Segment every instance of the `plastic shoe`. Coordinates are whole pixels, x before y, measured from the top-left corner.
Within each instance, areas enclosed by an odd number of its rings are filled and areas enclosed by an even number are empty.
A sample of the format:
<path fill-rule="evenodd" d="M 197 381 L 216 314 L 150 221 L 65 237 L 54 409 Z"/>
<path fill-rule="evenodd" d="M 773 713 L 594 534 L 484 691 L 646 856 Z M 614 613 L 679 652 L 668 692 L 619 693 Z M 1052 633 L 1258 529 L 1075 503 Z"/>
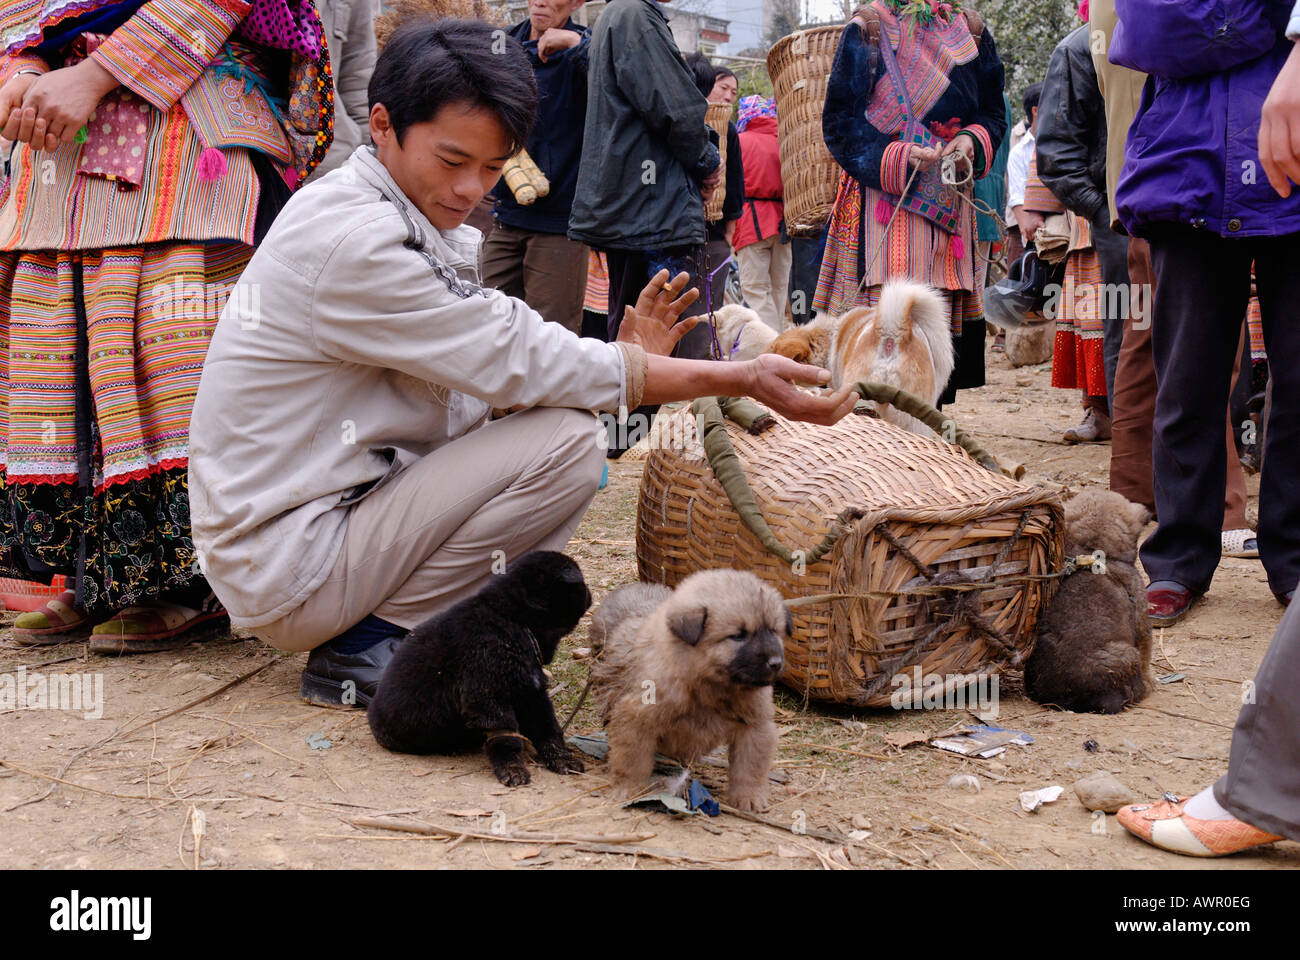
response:
<path fill-rule="evenodd" d="M 1163 627 L 1172 626 L 1185 617 L 1200 596 L 1189 590 L 1161 589 L 1149 589 L 1145 592 L 1148 605 L 1148 616 L 1152 626 Z"/>
<path fill-rule="evenodd" d="M 1258 558 L 1259 554 L 1255 531 L 1245 528 L 1231 530 L 1223 530 L 1221 536 L 1221 555 L 1225 557 L 1238 558 Z"/>
<path fill-rule="evenodd" d="M 93 622 L 74 606 L 75 594 L 73 590 L 65 590 L 62 594 L 47 601 L 40 610 L 20 614 L 14 621 L 12 635 L 14 642 L 21 646 L 48 646 L 76 640 L 82 640 L 89 636 Z"/>

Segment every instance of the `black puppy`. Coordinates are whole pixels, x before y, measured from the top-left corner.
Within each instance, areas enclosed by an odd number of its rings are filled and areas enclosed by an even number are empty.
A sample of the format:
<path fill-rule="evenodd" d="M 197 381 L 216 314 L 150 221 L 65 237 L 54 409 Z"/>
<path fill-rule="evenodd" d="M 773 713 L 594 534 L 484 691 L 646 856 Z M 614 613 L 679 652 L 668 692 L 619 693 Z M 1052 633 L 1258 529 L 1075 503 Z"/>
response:
<path fill-rule="evenodd" d="M 583 771 L 582 762 L 566 747 L 546 687 L 543 665 L 551 661 L 561 638 L 573 630 L 592 601 L 578 564 L 560 552 L 534 551 L 519 560 L 475 595 L 418 626 L 398 649 L 385 670 L 367 715 L 377 743 L 391 751 L 416 754 L 464 752 L 484 745 L 495 776 L 510 787 L 531 782 L 524 760 L 525 738 L 531 742 L 541 763 L 558 774 Z"/>

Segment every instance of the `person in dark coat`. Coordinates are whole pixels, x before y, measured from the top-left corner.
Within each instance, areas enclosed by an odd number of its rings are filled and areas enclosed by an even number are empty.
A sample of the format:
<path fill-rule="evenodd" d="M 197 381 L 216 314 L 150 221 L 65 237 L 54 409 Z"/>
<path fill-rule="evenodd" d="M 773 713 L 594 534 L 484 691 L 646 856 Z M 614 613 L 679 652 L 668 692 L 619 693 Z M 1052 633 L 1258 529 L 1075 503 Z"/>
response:
<path fill-rule="evenodd" d="M 1128 290 L 1127 238 L 1111 230 L 1106 185 L 1107 134 L 1105 109 L 1092 59 L 1089 26 L 1085 23 L 1068 34 L 1053 51 L 1041 92 L 1035 134 L 1038 177 L 1071 212 L 1089 222 L 1093 247 L 1099 264 L 1103 289 L 1088 298 L 1100 312 L 1105 390 L 1098 413 L 1105 418 L 1105 435 L 1109 435 L 1109 407 L 1105 399 L 1113 396 L 1115 372 L 1122 340 L 1127 296 L 1107 295 L 1106 291 Z M 1096 439 L 1098 428 L 1087 420 L 1072 432 L 1085 440 Z"/>
<path fill-rule="evenodd" d="M 721 177 L 720 152 L 705 121 L 706 103 L 669 30 L 666 18 L 654 0 L 613 0 L 602 12 L 593 31 L 589 56 L 588 103 L 583 148 L 575 197 L 569 221 L 569 236 L 606 253 L 609 273 L 609 340 L 615 340 L 625 306 L 633 304 L 650 276 L 666 266 L 672 276 L 684 269 L 691 277 L 691 285 L 704 289 L 702 245 L 707 241 L 703 206 Z M 678 356 L 708 357 L 708 325 L 701 325 L 681 340 Z M 687 315 L 708 309 L 702 297 Z"/>
<path fill-rule="evenodd" d="M 701 288 L 704 302 L 715 311 L 723 306 L 728 266 L 732 255 L 731 240 L 742 211 L 744 199 L 744 173 L 741 149 L 736 124 L 729 119 L 726 132 L 727 144 L 723 190 L 725 194 L 718 216 L 706 222 L 707 245 L 702 265 L 704 284 Z M 727 102 L 725 85 L 718 82 L 728 75 L 733 83 L 735 79 L 728 70 L 722 73 L 712 65 L 704 54 L 696 52 L 685 58 L 694 75 L 697 86 L 710 102 Z"/>
<path fill-rule="evenodd" d="M 525 149 L 549 182 L 549 192 L 529 205 L 520 205 L 503 179 L 495 188 L 494 227 L 483 248 L 484 283 L 527 302 L 546 319 L 580 333 L 588 263 L 587 246 L 566 236 L 571 208 L 576 189 L 586 116 L 588 57 L 591 31 L 571 20 L 571 14 L 585 0 L 529 0 L 529 17 L 508 30 L 508 35 L 520 42 L 533 67 L 538 90 L 538 117 Z"/>

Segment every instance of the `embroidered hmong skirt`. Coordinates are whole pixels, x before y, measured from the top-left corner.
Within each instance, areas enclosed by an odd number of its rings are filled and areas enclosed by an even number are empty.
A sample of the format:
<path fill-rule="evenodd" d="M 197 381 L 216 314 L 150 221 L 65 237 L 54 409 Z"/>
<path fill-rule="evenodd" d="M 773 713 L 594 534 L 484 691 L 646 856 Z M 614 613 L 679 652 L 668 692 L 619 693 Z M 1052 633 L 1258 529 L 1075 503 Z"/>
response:
<path fill-rule="evenodd" d="M 1066 256 L 1061 296 L 1057 309 L 1057 321 L 1052 363 L 1051 386 L 1080 389 L 1085 396 L 1105 397 L 1107 393 L 1103 351 L 1103 331 L 1102 278 L 1100 262 L 1094 248 L 1073 249 Z"/>
<path fill-rule="evenodd" d="M 56 572 L 77 577 L 78 603 L 90 613 L 115 610 L 190 586 L 198 575 L 190 529 L 187 478 L 189 421 L 204 359 L 219 313 L 254 249 L 246 244 L 225 241 L 164 243 L 96 251 L 0 253 L 0 559 L 8 574 L 47 580 Z"/>

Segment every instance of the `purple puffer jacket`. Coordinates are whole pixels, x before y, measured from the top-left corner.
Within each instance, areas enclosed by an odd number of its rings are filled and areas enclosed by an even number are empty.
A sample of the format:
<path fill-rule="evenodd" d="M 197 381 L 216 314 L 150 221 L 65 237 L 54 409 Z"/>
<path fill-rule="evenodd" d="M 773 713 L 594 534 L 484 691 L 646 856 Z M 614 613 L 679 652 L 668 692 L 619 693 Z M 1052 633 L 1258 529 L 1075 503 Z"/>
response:
<path fill-rule="evenodd" d="M 1258 133 L 1262 104 L 1293 45 L 1284 35 L 1293 0 L 1115 0 L 1119 20 L 1109 51 L 1110 62 L 1150 74 L 1126 142 L 1126 154 L 1115 196 L 1118 217 L 1130 234 L 1142 236 L 1153 223 L 1176 222 L 1214 231 L 1224 237 L 1273 236 L 1300 232 L 1300 190 L 1283 200 L 1269 184 L 1258 158 Z"/>

